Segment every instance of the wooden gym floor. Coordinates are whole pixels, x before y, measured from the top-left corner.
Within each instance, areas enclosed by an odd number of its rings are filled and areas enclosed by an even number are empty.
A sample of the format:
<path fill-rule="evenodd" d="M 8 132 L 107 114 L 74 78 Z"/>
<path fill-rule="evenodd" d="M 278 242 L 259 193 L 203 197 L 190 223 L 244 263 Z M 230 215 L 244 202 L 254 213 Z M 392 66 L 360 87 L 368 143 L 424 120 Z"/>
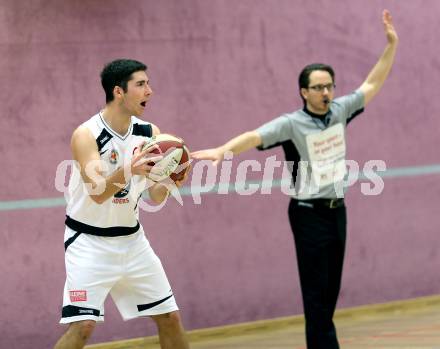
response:
<path fill-rule="evenodd" d="M 440 296 L 433 296 L 403 301 L 338 310 L 335 318 L 341 349 L 394 349 L 398 348 L 413 349 L 440 349 Z M 302 316 L 296 316 L 283 318 L 194 331 L 188 333 L 192 349 L 306 349 L 304 338 L 304 325 Z M 87 346 L 88 349 L 159 349 L 157 337 L 147 337 L 135 339 Z"/>

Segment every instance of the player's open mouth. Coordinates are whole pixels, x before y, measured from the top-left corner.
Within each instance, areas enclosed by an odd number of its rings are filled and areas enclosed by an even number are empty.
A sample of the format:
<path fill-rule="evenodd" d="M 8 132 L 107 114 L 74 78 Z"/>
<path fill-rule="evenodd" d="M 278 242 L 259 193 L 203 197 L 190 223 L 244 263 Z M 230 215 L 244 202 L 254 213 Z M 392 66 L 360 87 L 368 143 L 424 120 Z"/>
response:
<path fill-rule="evenodd" d="M 146 101 L 144 101 L 140 103 L 142 107 L 145 107 L 146 105 Z"/>

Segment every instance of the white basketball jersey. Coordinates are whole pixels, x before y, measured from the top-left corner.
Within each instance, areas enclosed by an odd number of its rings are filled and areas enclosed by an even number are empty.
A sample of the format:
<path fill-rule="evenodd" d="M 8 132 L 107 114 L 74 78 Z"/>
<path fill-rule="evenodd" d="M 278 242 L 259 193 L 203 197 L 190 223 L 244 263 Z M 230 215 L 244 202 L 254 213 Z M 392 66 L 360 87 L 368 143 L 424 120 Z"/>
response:
<path fill-rule="evenodd" d="M 118 236 L 131 234 L 139 230 L 138 215 L 138 201 L 146 187 L 146 180 L 145 176 L 134 175 L 124 188 L 101 204 L 97 204 L 91 199 L 83 181 L 78 168 L 74 166 L 69 183 L 69 192 L 67 206 L 67 214 L 66 225 L 75 231 L 104 236 Z M 91 131 L 96 140 L 105 176 L 109 175 L 119 168 L 124 166 L 124 161 L 130 161 L 135 148 L 152 136 L 152 125 L 133 116 L 126 135 L 122 136 L 111 129 L 99 112 L 83 124 Z"/>

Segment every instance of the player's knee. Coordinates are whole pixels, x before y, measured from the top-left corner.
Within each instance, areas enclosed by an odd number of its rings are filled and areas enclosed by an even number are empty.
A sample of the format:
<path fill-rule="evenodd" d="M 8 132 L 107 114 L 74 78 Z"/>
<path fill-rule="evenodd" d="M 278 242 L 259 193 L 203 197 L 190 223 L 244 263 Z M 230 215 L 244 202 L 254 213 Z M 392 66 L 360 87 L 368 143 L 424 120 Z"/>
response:
<path fill-rule="evenodd" d="M 158 326 L 165 326 L 169 327 L 180 326 L 181 321 L 180 316 L 178 311 L 174 311 L 169 313 L 152 316 L 153 320 L 155 321 Z"/>
<path fill-rule="evenodd" d="M 85 341 L 89 339 L 95 329 L 96 323 L 95 321 L 87 320 L 83 320 L 85 321 L 80 321 L 75 323 L 71 325 L 71 329 L 77 336 L 81 337 L 81 339 Z"/>

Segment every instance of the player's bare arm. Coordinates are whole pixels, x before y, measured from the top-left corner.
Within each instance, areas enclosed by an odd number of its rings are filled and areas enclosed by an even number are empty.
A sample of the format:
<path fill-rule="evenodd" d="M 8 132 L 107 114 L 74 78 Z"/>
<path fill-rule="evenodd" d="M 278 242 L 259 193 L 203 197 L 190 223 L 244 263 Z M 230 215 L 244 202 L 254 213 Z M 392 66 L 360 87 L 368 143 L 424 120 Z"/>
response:
<path fill-rule="evenodd" d="M 224 155 L 227 151 L 231 151 L 235 155 L 236 155 L 261 145 L 262 141 L 260 134 L 256 131 L 248 131 L 232 139 L 223 145 L 219 147 L 210 149 L 202 150 L 191 153 L 191 157 L 195 159 L 201 159 L 212 160 L 215 166 L 224 159 Z"/>
<path fill-rule="evenodd" d="M 359 89 L 362 91 L 365 97 L 365 104 L 369 103 L 373 97 L 377 94 L 383 85 L 392 67 L 398 43 L 398 36 L 394 27 L 392 17 L 388 10 L 383 10 L 383 24 L 387 40 L 387 44 L 383 53 L 380 58 L 367 77 Z"/>
<path fill-rule="evenodd" d="M 170 188 L 163 183 L 157 182 L 148 188 L 149 198 L 156 204 L 161 204 L 168 196 L 170 192 Z"/>
<path fill-rule="evenodd" d="M 152 128 L 152 132 L 153 136 L 157 135 L 161 133 L 159 128 L 156 125 L 152 124 L 151 123 Z"/>
<path fill-rule="evenodd" d="M 91 197 L 96 203 L 101 204 L 123 188 L 129 180 L 131 175 L 147 175 L 152 167 L 148 165 L 145 157 L 148 152 L 147 148 L 143 151 L 137 150 L 128 166 L 124 171 L 123 166 L 105 178 L 102 166 L 103 166 L 95 140 L 90 130 L 84 127 L 80 127 L 74 131 L 71 141 L 71 148 L 74 160 L 78 162 L 84 183 L 88 184 L 88 189 Z"/>
<path fill-rule="evenodd" d="M 169 180 L 164 182 L 158 182 L 154 184 L 149 187 L 149 196 L 152 201 L 157 204 L 161 204 L 165 200 L 166 200 L 170 193 L 173 189 L 180 188 L 183 184 L 188 179 L 188 175 L 191 170 L 191 165 L 187 165 L 189 166 L 185 169 L 185 173 L 182 179 L 174 182 Z"/>

